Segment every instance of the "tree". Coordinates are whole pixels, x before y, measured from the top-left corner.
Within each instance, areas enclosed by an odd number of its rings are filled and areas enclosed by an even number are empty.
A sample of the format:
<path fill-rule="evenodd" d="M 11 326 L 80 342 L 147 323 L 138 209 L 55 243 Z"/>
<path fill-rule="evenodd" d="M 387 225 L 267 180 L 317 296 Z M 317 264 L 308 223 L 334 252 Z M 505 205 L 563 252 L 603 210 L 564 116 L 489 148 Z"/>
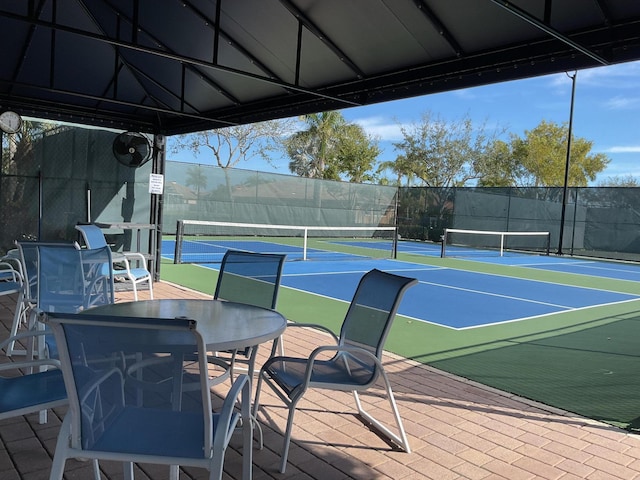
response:
<path fill-rule="evenodd" d="M 396 175 L 396 180 L 391 183 L 402 187 L 402 181 L 405 177 L 407 186 L 411 186 L 415 178 L 411 166 L 404 155 L 399 155 L 395 161 L 385 161 L 380 163 L 378 167 L 377 174 L 380 175 L 388 169 Z M 383 183 L 390 184 L 388 180 L 384 179 Z"/>
<path fill-rule="evenodd" d="M 199 198 L 201 190 L 205 189 L 207 185 L 207 178 L 201 166 L 197 164 L 196 166 L 190 167 L 186 170 L 186 176 L 187 174 L 186 183 L 187 186 L 193 186 L 196 190 L 196 196 Z"/>
<path fill-rule="evenodd" d="M 505 187 L 518 186 L 522 177 L 526 175 L 526 171 L 523 166 L 518 163 L 512 152 L 510 144 L 501 140 L 496 140 L 490 147 L 487 152 L 485 162 L 479 179 L 477 185 L 481 187 Z"/>
<path fill-rule="evenodd" d="M 608 177 L 604 180 L 598 182 L 598 187 L 640 187 L 640 180 L 637 178 L 629 174 L 624 176 L 612 176 Z"/>
<path fill-rule="evenodd" d="M 298 131 L 285 141 L 285 146 L 287 153 L 291 160 L 289 166 L 290 171 L 298 175 L 311 178 L 332 179 L 340 179 L 335 167 L 338 150 L 340 131 L 347 123 L 341 113 L 336 111 L 303 115 L 302 120 L 307 126 L 306 130 Z"/>
<path fill-rule="evenodd" d="M 377 139 L 367 134 L 362 127 L 354 123 L 348 123 L 340 112 L 332 111 L 306 115 L 301 117 L 307 128 L 296 133 L 284 141 L 286 152 L 290 159 L 289 168 L 291 172 L 297 175 L 312 178 L 339 180 L 345 178 L 353 182 L 366 182 L 374 180 L 374 170 L 376 159 L 380 152 Z"/>
<path fill-rule="evenodd" d="M 443 228 L 448 226 L 451 202 L 451 189 L 479 179 L 491 164 L 492 154 L 496 151 L 495 140 L 499 131 L 490 132 L 485 125 L 475 126 L 468 115 L 450 123 L 427 111 L 422 117 L 421 122 L 401 127 L 402 141 L 393 144 L 399 154 L 397 159 L 398 165 L 397 172 L 409 179 L 413 176 L 419 179 L 425 186 L 432 187 L 424 204 L 417 206 L 416 210 L 421 219 L 422 225 L 416 226 L 427 230 L 427 238 L 436 241 L 440 238 Z"/>
<path fill-rule="evenodd" d="M 291 132 L 293 123 L 289 118 L 284 120 L 276 120 L 236 126 L 181 135 L 173 138 L 173 145 L 171 150 L 174 154 L 185 149 L 190 151 L 196 156 L 200 154 L 203 149 L 212 153 L 217 165 L 222 168 L 232 168 L 240 162 L 257 156 L 270 163 L 272 153 L 281 149 L 282 139 Z"/>
<path fill-rule="evenodd" d="M 377 140 L 366 134 L 364 130 L 360 125 L 354 124 L 346 124 L 340 131 L 338 140 L 336 161 L 336 169 L 338 174 L 346 175 L 348 181 L 357 183 L 370 182 L 374 180 L 373 169 L 377 157 L 380 153 L 380 148 L 378 147 Z"/>
<path fill-rule="evenodd" d="M 568 132 L 567 124 L 559 125 L 553 122 L 543 121 L 533 129 L 525 131 L 524 139 L 512 134 L 510 145 L 516 164 L 521 166 L 527 173 L 521 178 L 522 186 L 563 186 L 566 163 Z M 574 187 L 586 186 L 589 181 L 595 180 L 597 174 L 605 169 L 610 160 L 604 153 L 590 154 L 594 142 L 573 136 L 571 143 L 571 153 L 569 163 L 568 185 Z"/>
<path fill-rule="evenodd" d="M 395 149 L 400 152 L 398 159 L 404 165 L 402 170 L 409 172 L 422 181 L 425 186 L 444 187 L 462 186 L 471 181 L 480 178 L 487 165 L 489 155 L 498 132 L 492 133 L 488 131 L 485 125 L 475 126 L 468 116 L 454 122 L 447 122 L 427 111 L 419 123 L 401 127 L 402 141 L 394 143 Z"/>

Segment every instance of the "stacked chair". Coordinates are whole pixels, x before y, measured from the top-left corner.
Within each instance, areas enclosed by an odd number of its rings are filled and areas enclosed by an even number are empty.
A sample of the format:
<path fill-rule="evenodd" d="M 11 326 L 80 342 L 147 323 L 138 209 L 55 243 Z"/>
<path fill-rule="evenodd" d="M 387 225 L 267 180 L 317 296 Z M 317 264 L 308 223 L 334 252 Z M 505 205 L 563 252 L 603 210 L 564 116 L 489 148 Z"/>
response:
<path fill-rule="evenodd" d="M 108 248 L 92 250 L 80 250 L 77 244 L 44 243 L 40 242 L 19 242 L 21 280 L 18 303 L 10 337 L 0 344 L 6 352 L 16 353 L 15 345 L 19 342 L 27 344 L 25 360 L 0 364 L 0 373 L 19 369 L 27 373 L 20 375 L 0 376 L 0 419 L 39 412 L 40 423 L 47 423 L 48 409 L 68 405 L 68 397 L 57 346 L 51 331 L 40 321 L 44 312 L 75 312 L 114 301 L 113 282 L 110 252 Z M 23 316 L 28 318 L 26 331 L 17 332 Z M 98 464 L 96 460 L 93 464 L 95 478 L 100 479 Z"/>

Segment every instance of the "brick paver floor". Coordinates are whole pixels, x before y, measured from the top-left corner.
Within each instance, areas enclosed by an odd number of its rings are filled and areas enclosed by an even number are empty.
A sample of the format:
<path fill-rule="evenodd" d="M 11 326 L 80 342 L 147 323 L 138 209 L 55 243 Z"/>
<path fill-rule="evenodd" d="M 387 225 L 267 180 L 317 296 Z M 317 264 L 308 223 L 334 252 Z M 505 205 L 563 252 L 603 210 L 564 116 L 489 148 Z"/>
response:
<path fill-rule="evenodd" d="M 277 472 L 286 410 L 277 398 L 264 389 L 258 418 L 264 431 L 264 449 L 254 451 L 254 479 L 272 479 L 320 480 L 375 479 L 411 480 L 416 479 L 524 479 L 572 480 L 577 479 L 640 479 L 640 439 L 636 436 L 607 425 L 579 417 L 465 380 L 392 355 L 386 355 L 385 361 L 413 451 L 409 454 L 396 450 L 363 423 L 354 413 L 353 397 L 348 393 L 312 391 L 300 402 L 294 427 L 288 467 L 285 475 Z M 60 421 L 65 412 L 63 408 L 50 413 L 47 425 L 38 424 L 36 414 L 0 421 L 0 480 L 47 480 Z M 291 329 L 285 336 L 286 354 L 302 354 L 315 344 L 325 342 L 326 338 L 314 331 L 302 336 L 299 329 Z M 239 439 L 234 439 L 225 459 L 225 479 L 241 479 L 241 452 Z M 201 294 L 160 281 L 154 288 L 155 298 L 202 298 Z M 381 387 L 364 396 L 367 408 L 381 418 L 392 419 Z M 3 297 L 0 301 L 0 334 L 6 338 L 15 302 L 15 298 Z M 92 479 L 89 462 L 68 461 L 65 473 L 66 479 Z M 168 468 L 139 464 L 136 479 L 168 479 Z M 101 462 L 102 479 L 122 479 L 120 464 Z M 208 479 L 206 470 L 183 469 L 181 479 Z M 129 301 L 132 294 L 119 292 L 117 301 Z M 224 386 L 217 386 L 217 393 L 224 394 Z M 9 361 L 1 353 L 0 361 Z M 144 290 L 139 296 L 146 298 Z"/>

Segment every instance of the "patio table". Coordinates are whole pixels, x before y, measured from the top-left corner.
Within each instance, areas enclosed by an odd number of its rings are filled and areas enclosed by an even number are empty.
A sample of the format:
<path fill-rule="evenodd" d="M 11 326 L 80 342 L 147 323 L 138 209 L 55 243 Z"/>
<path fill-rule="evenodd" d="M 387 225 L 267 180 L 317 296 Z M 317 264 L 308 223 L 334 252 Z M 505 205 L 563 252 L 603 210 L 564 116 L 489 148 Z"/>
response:
<path fill-rule="evenodd" d="M 180 299 L 156 299 L 109 304 L 87 309 L 86 313 L 145 318 L 188 318 L 196 321 L 198 330 L 203 337 L 209 351 L 239 350 L 256 346 L 279 337 L 285 331 L 287 320 L 279 312 L 251 305 L 218 300 Z"/>

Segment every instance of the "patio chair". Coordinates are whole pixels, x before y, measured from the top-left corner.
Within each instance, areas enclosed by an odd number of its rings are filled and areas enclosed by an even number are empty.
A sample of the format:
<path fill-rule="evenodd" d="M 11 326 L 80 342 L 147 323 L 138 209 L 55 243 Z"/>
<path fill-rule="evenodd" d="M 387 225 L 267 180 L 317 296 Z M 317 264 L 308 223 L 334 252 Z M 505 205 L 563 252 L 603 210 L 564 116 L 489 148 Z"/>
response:
<path fill-rule="evenodd" d="M 23 278 L 20 269 L 19 261 L 15 267 L 11 262 L 0 261 L 0 296 L 11 295 L 16 295 L 17 297 L 12 326 L 10 330 L 10 337 L 16 335 L 21 325 L 26 323 L 26 318 L 23 299 Z M 10 357 L 14 354 L 24 354 L 24 351 L 15 349 L 15 341 L 11 341 L 5 350 L 5 354 Z"/>
<path fill-rule="evenodd" d="M 213 298 L 252 305 L 270 309 L 276 308 L 283 267 L 286 255 L 255 253 L 232 250 L 228 250 L 225 254 L 222 261 Z M 258 347 L 249 347 L 241 352 L 230 352 L 230 376 L 233 380 L 235 367 L 238 360 L 247 365 L 245 370 L 252 378 L 255 367 L 255 357 Z M 241 355 L 240 360 L 237 355 Z"/>
<path fill-rule="evenodd" d="M 111 253 L 108 247 L 89 250 L 82 249 L 75 243 L 23 242 L 17 242 L 27 280 L 23 283 L 23 297 L 26 307 L 30 309 L 28 329 L 41 329 L 43 325 L 38 322 L 38 313 L 55 311 L 73 313 L 99 305 L 114 303 L 113 275 L 111 269 Z M 39 358 L 57 358 L 55 341 L 50 334 L 38 338 L 38 346 L 30 345 L 28 350 L 32 356 L 35 349 Z"/>
<path fill-rule="evenodd" d="M 39 265 L 39 257 L 38 248 L 45 245 L 54 248 L 71 249 L 76 250 L 73 244 L 63 243 L 41 242 L 25 241 L 23 242 L 16 242 L 18 257 L 23 278 L 22 289 L 19 295 L 19 301 L 20 317 L 15 316 L 10 333 L 10 337 L 15 337 L 18 333 L 19 328 L 23 323 L 30 331 L 35 325 L 34 309 L 38 308 L 38 287 Z M 7 351 L 8 354 L 27 354 L 27 351 L 15 349 L 15 342 L 12 340 Z"/>
<path fill-rule="evenodd" d="M 69 399 L 69 410 L 62 424 L 56 446 L 50 480 L 62 480 L 67 458 L 81 458 L 124 462 L 124 479 L 133 479 L 133 462 L 171 466 L 182 465 L 209 469 L 209 479 L 221 479 L 226 449 L 241 415 L 250 416 L 250 385 L 248 376 L 240 375 L 233 384 L 218 413 L 212 413 L 212 401 L 208 383 L 206 346 L 195 321 L 183 318 L 171 319 L 121 317 L 84 313 L 69 314 L 55 312 L 46 315 L 45 321 L 54 331 L 59 348 L 61 365 Z M 160 391 L 155 395 L 146 395 L 142 404 L 138 402 L 135 386 L 129 386 L 119 358 L 141 357 L 171 358 L 169 362 L 158 363 L 157 368 L 167 367 L 175 372 L 173 388 L 168 392 Z M 252 466 L 252 422 L 243 422 L 243 479 L 250 479 Z M 184 368 L 183 355 L 191 353 L 198 350 L 199 362 L 189 366 L 190 375 L 179 375 Z M 186 382 L 194 382 L 188 389 L 184 388 Z M 240 413 L 235 407 L 237 401 L 240 405 Z"/>
<path fill-rule="evenodd" d="M 153 300 L 153 282 L 151 274 L 146 267 L 146 260 L 143 254 L 139 252 L 112 252 L 113 270 L 113 274 L 116 279 L 121 279 L 132 282 L 134 298 L 137 302 L 138 296 L 137 285 L 141 283 L 147 282 L 149 290 L 149 296 Z M 108 246 L 103 232 L 98 226 L 90 224 L 78 224 L 75 228 L 79 231 L 87 248 L 92 249 Z M 137 264 L 137 267 L 132 267 L 132 265 Z"/>
<path fill-rule="evenodd" d="M 108 247 L 89 249 L 81 249 L 75 244 L 70 244 L 65 247 L 50 245 L 43 245 L 37 246 L 38 258 L 37 309 L 47 312 L 54 311 L 61 311 L 69 313 L 77 312 L 94 306 L 114 303 L 113 275 L 109 267 L 111 263 L 111 253 Z"/>
<path fill-rule="evenodd" d="M 285 473 L 295 410 L 298 403 L 309 388 L 352 391 L 359 415 L 408 453 L 410 448 L 388 378 L 382 364 L 382 356 L 384 344 L 401 299 L 408 288 L 418 283 L 416 279 L 399 276 L 374 269 L 365 274 L 360 281 L 342 324 L 339 338 L 328 329 L 320 325 L 293 323 L 287 328 L 311 327 L 320 329 L 330 334 L 337 344 L 315 348 L 308 357 L 301 358 L 282 356 L 273 356 L 261 367 L 253 409 L 253 415 L 257 415 L 260 394 L 263 382 L 271 387 L 278 396 L 287 406 L 289 410 L 282 450 L 280 472 Z M 369 389 L 379 377 L 383 380 L 389 402 L 395 418 L 398 434 L 393 432 L 364 409 L 357 392 Z"/>
<path fill-rule="evenodd" d="M 67 404 L 67 397 L 63 379 L 58 360 L 52 359 L 38 359 L 15 362 L 8 362 L 0 364 L 0 420 L 37 412 L 40 412 L 40 423 L 46 423 L 47 419 L 45 412 L 49 409 L 62 406 Z M 43 335 L 45 332 L 27 331 L 8 338 L 0 343 L 0 349 L 8 349 L 13 342 L 31 337 Z M 19 370 L 25 370 L 31 373 L 23 374 L 15 374 Z M 3 373 L 13 371 L 10 375 L 4 376 Z"/>

